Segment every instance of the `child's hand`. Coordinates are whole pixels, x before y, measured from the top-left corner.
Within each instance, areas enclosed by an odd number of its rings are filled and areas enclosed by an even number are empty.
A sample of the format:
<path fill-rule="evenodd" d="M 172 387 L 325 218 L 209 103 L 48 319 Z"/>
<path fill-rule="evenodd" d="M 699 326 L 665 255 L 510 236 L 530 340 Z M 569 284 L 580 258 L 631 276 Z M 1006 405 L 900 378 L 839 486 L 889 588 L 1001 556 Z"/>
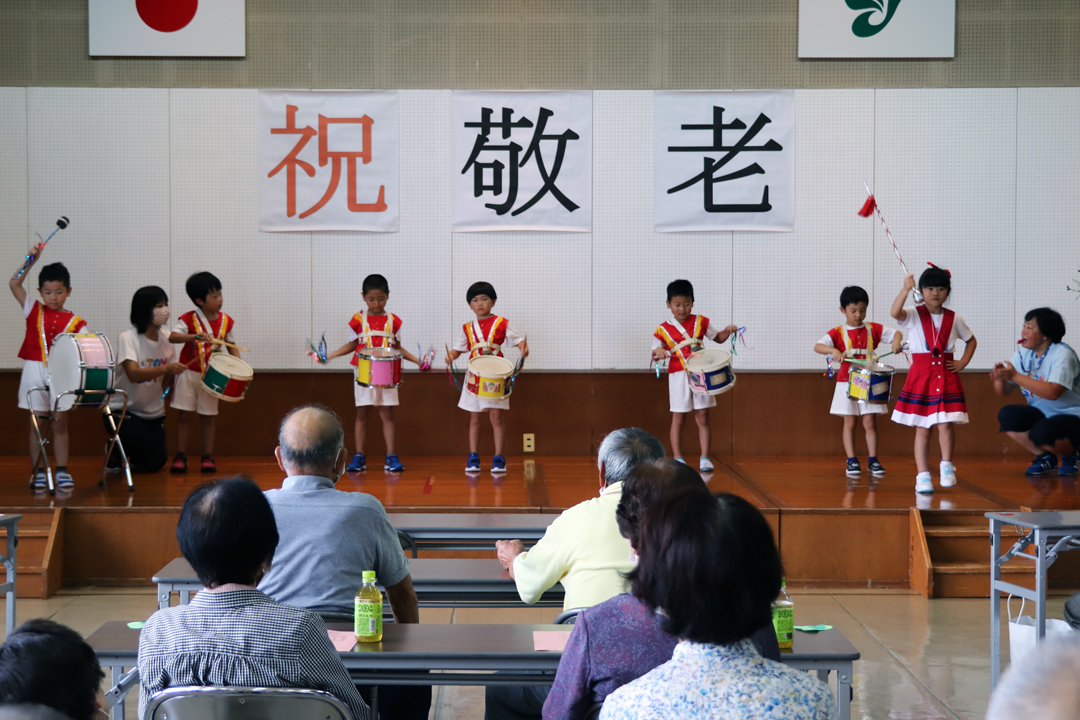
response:
<path fill-rule="evenodd" d="M 914 276 L 909 274 L 905 277 L 904 282 L 904 286 L 905 290 L 909 291 L 915 289 L 916 283 Z"/>
<path fill-rule="evenodd" d="M 946 361 L 945 365 L 950 372 L 958 373 L 966 367 L 967 363 L 959 360 L 953 360 L 951 361 Z"/>
<path fill-rule="evenodd" d="M 529 350 L 527 340 L 523 339 L 518 346 L 520 352 L 523 359 L 529 357 Z"/>
<path fill-rule="evenodd" d="M 895 355 L 901 353 L 903 346 L 903 338 L 898 332 L 894 337 L 892 344 L 892 351 Z"/>
<path fill-rule="evenodd" d="M 832 357 L 834 361 L 839 364 L 843 362 L 844 358 L 844 352 L 838 349 L 834 348 L 832 351 Z"/>
<path fill-rule="evenodd" d="M 655 360 L 659 362 L 663 360 L 667 357 L 667 351 L 663 348 L 657 348 L 652 351 L 652 355 Z"/>
<path fill-rule="evenodd" d="M 174 362 L 166 365 L 165 368 L 165 372 L 166 376 L 177 376 L 183 373 L 186 369 L 185 365 L 178 362 Z"/>
<path fill-rule="evenodd" d="M 44 244 L 38 243 L 30 250 L 29 254 L 32 262 L 36 261 L 45 248 Z"/>
<path fill-rule="evenodd" d="M 448 367 L 453 363 L 453 359 L 451 355 L 448 353 L 445 357 L 444 361 L 445 363 Z"/>

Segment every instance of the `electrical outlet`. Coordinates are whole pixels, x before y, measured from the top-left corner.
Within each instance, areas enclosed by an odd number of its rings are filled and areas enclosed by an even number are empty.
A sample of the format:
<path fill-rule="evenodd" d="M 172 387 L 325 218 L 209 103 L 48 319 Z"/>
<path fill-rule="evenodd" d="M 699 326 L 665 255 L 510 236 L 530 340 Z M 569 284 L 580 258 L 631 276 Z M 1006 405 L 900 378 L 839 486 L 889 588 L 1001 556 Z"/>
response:
<path fill-rule="evenodd" d="M 529 453 L 535 452 L 535 437 L 533 433 L 525 433 L 523 437 L 524 441 L 524 452 Z"/>

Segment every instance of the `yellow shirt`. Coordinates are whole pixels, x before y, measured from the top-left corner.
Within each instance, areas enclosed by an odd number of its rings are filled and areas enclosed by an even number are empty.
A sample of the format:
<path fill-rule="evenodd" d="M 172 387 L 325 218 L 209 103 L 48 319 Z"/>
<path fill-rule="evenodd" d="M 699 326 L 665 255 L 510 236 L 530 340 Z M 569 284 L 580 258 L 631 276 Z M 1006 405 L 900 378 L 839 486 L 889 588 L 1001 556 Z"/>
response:
<path fill-rule="evenodd" d="M 593 606 L 628 590 L 622 575 L 635 567 L 629 560 L 630 550 L 628 541 L 620 535 L 616 520 L 616 510 L 621 497 L 622 483 L 618 482 L 603 489 L 599 497 L 585 501 L 563 512 L 549 527 L 542 538 L 532 549 L 516 556 L 513 566 L 517 589 L 522 600 L 528 604 L 535 603 L 544 591 L 561 581 L 565 590 L 564 609 Z"/>

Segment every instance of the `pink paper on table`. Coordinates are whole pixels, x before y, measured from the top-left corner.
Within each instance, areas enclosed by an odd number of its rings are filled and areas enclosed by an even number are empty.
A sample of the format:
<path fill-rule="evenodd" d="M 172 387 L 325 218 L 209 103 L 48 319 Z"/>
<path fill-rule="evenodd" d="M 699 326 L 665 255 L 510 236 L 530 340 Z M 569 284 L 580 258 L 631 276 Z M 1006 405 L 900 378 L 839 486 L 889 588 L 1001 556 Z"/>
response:
<path fill-rule="evenodd" d="M 570 636 L 571 631 L 556 630 L 558 631 L 533 631 L 534 650 L 539 651 L 551 651 L 562 652 Z"/>
<path fill-rule="evenodd" d="M 333 645 L 338 652 L 347 652 L 353 649 L 356 643 L 356 637 L 353 633 L 345 631 L 338 631 L 328 629 L 327 633 Z"/>

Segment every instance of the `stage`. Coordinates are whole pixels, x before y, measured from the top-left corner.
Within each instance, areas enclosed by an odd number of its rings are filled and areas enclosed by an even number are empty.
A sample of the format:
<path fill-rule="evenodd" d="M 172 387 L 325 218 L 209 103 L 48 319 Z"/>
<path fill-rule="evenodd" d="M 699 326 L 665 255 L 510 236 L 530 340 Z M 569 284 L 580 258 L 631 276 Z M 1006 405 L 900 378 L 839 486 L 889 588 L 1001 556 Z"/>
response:
<path fill-rule="evenodd" d="M 917 587 L 911 580 L 920 545 L 931 564 L 963 566 L 970 582 L 954 592 L 978 596 L 983 565 L 988 564 L 985 511 L 1017 509 L 1079 509 L 1076 478 L 1026 478 L 1019 458 L 957 458 L 958 486 L 923 497 L 913 493 L 914 461 L 905 457 L 882 457 L 888 473 L 883 479 L 847 478 L 837 457 L 715 457 L 716 470 L 705 478 L 713 491 L 739 494 L 762 510 L 776 534 L 790 585 L 804 587 Z M 216 475 L 160 473 L 134 476 L 135 489 L 129 493 L 122 474 L 108 474 L 104 491 L 97 488 L 101 461 L 83 456 L 69 463 L 77 485 L 72 492 L 53 495 L 29 490 L 27 461 L 20 457 L 0 458 L 0 511 L 24 514 L 20 529 L 20 594 L 45 597 L 63 586 L 149 585 L 151 575 L 179 554 L 174 535 L 180 507 L 193 488 L 210 477 L 249 474 L 264 490 L 279 486 L 284 473 L 267 457 L 221 457 Z M 377 469 L 343 475 L 337 488 L 375 495 L 391 513 L 426 512 L 555 513 L 596 495 L 599 483 L 593 457 L 510 457 L 506 475 L 464 473 L 461 457 L 405 457 L 406 471 L 396 475 Z M 1053 569 L 1051 579 L 1058 588 L 1072 587 L 1080 574 L 1066 556 Z"/>

